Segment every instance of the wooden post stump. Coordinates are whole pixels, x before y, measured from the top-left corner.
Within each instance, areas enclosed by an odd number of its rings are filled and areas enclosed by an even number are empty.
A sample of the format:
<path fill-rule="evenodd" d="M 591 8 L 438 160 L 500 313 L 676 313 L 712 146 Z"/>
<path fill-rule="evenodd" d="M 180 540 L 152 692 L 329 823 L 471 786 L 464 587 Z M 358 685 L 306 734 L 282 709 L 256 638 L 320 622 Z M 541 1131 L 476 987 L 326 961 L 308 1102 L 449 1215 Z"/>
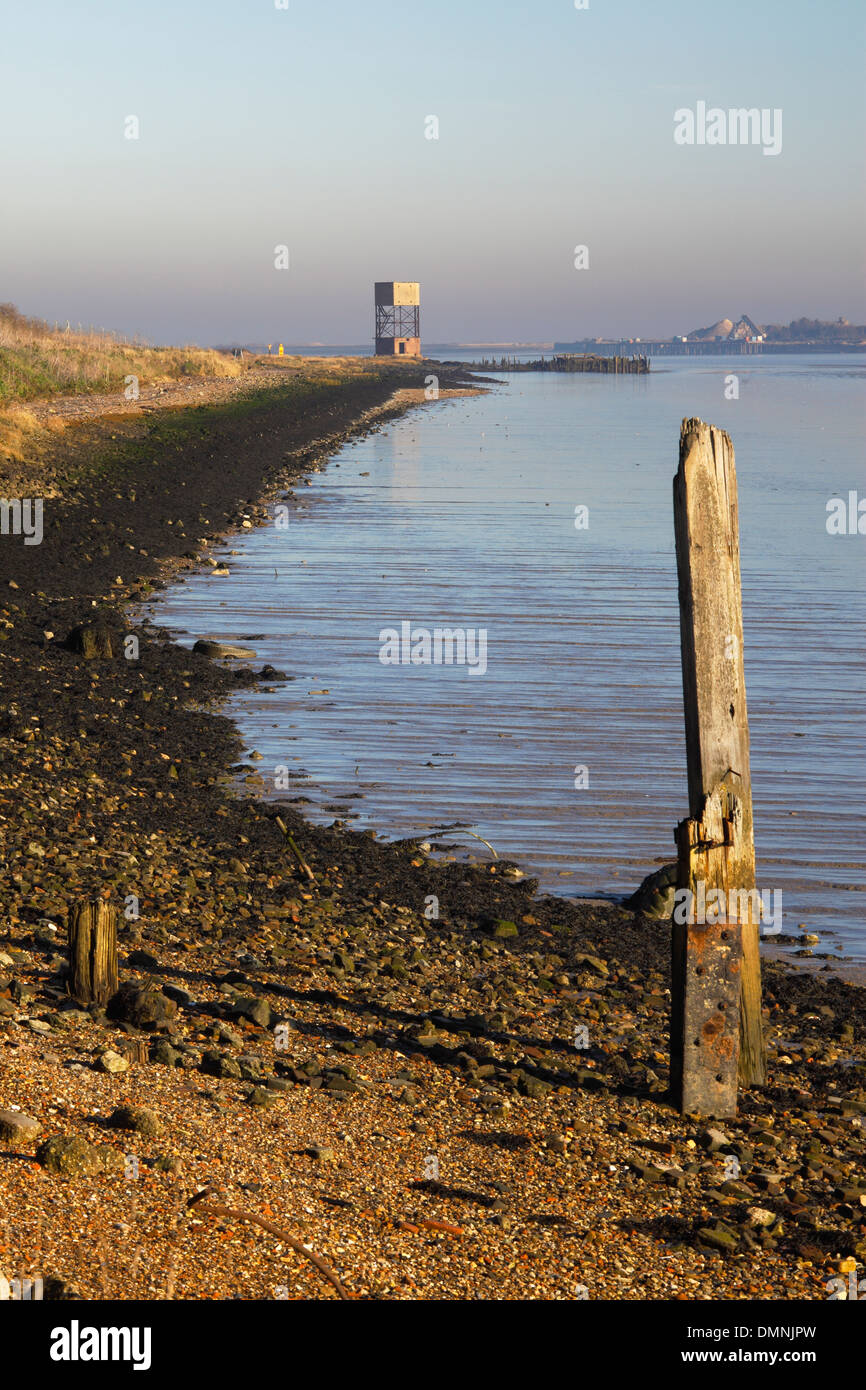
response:
<path fill-rule="evenodd" d="M 726 1116 L 736 1112 L 737 1077 L 744 1085 L 760 1085 L 766 1081 L 766 1058 L 762 1027 L 759 944 L 760 910 L 756 893 L 748 724 L 744 673 L 736 474 L 733 445 L 727 433 L 693 418 L 682 423 L 678 472 L 673 482 L 690 816 L 678 828 L 678 905 L 675 909 L 672 948 L 671 1078 L 673 1095 L 681 1111 Z"/>
<path fill-rule="evenodd" d="M 85 1006 L 103 1006 L 118 989 L 118 967 L 116 934 L 117 924 L 117 910 L 101 897 L 75 906 L 71 914 L 69 932 L 70 975 L 67 988 L 70 996 Z"/>
<path fill-rule="evenodd" d="M 147 1062 L 149 1045 L 147 1038 L 133 1037 L 127 1037 L 119 1040 L 116 1046 L 117 1050 L 131 1061 L 142 1063 Z"/>

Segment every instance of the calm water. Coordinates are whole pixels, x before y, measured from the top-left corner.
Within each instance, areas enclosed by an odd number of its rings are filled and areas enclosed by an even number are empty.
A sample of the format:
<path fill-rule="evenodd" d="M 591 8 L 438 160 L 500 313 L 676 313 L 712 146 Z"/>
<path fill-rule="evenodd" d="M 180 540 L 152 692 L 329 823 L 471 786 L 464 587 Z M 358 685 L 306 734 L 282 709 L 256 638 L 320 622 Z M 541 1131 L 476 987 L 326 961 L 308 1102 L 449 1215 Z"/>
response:
<path fill-rule="evenodd" d="M 737 458 L 758 887 L 783 890 L 783 931 L 804 923 L 837 949 L 866 960 L 864 910 L 864 537 L 828 535 L 827 500 L 856 489 L 866 497 L 862 358 L 658 359 L 650 377 L 505 376 L 489 396 L 428 405 L 365 440 L 348 444 L 291 502 L 288 527 L 265 526 L 230 543 L 231 578 L 194 577 L 161 596 L 153 615 L 191 641 L 201 634 L 234 640 L 254 634 L 257 656 L 299 677 L 273 694 L 241 693 L 229 705 L 266 779 L 287 766 L 294 795 L 306 795 L 316 818 L 350 817 L 387 835 L 427 834 L 458 822 L 539 876 L 544 886 L 565 894 L 626 894 L 655 866 L 673 858 L 673 827 L 687 812 L 671 488 L 681 417 L 695 414 L 730 431 Z M 379 631 L 402 623 L 487 630 L 487 673 L 473 677 L 465 665 L 382 665 Z M 490 857 L 476 839 L 454 833 L 469 855 Z M 725 377 L 739 378 L 739 399 L 725 400 Z M 589 508 L 588 529 L 574 527 L 577 506 Z"/>

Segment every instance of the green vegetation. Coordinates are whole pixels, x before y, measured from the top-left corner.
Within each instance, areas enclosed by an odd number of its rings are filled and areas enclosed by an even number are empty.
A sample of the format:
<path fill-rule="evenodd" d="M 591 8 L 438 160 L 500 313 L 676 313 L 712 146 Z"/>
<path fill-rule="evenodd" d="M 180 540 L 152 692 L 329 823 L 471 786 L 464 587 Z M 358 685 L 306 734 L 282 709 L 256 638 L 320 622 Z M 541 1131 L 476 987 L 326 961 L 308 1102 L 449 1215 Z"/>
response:
<path fill-rule="evenodd" d="M 768 324 L 763 331 L 768 341 L 825 343 L 849 343 L 856 344 L 866 341 L 866 325 L 852 325 L 842 318 L 832 322 L 805 318 L 800 318 L 787 325 Z"/>
<path fill-rule="evenodd" d="M 212 350 L 187 347 L 154 348 L 123 341 L 111 333 L 82 333 L 53 329 L 43 321 L 24 316 L 11 304 L 0 305 L 0 406 L 60 394 L 83 394 L 123 390 L 126 376 L 135 375 L 141 385 L 188 376 L 238 376 L 241 367 L 234 358 Z"/>
<path fill-rule="evenodd" d="M 356 357 L 235 357 L 215 350 L 190 347 L 153 348 L 105 333 L 74 333 L 22 315 L 13 305 L 0 305 L 0 464 L 36 463 L 58 455 L 63 437 L 63 452 L 71 458 L 81 444 L 88 450 L 90 467 L 128 442 L 165 442 L 205 432 L 224 418 L 239 416 L 279 401 L 298 406 L 319 391 L 361 378 L 393 382 L 394 387 L 422 388 L 426 367 L 417 359 L 379 361 Z M 123 400 L 128 377 L 136 377 L 139 388 L 197 378 L 199 386 L 193 394 L 176 387 L 160 403 L 157 422 Z M 104 395 L 109 399 L 97 402 L 77 401 L 60 407 L 57 398 Z"/>

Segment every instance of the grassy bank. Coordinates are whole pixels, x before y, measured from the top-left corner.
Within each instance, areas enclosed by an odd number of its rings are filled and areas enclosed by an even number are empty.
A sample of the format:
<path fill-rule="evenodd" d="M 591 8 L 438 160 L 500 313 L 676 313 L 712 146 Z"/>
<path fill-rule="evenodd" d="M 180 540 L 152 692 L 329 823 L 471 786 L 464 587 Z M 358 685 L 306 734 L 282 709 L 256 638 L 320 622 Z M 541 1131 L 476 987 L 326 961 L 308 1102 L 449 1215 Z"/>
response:
<path fill-rule="evenodd" d="M 409 389 L 420 392 L 430 363 L 360 357 L 249 356 L 239 359 L 199 348 L 151 348 L 103 334 L 76 334 L 52 329 L 8 306 L 0 306 L 0 488 L 9 493 L 25 483 L 30 490 L 52 482 L 52 473 L 68 478 L 77 468 L 93 472 L 107 453 L 113 456 L 137 440 L 145 450 L 170 435 L 169 444 L 216 429 L 222 421 L 273 404 L 296 412 L 313 405 L 327 389 Z"/>
<path fill-rule="evenodd" d="M 61 329 L 22 314 L 10 303 L 0 305 L 0 459 L 19 461 L 44 455 L 65 424 L 50 417 L 46 404 L 60 397 L 90 397 L 115 395 L 121 405 L 126 403 L 125 391 L 134 384 L 135 393 L 163 383 L 238 378 L 243 368 L 240 362 L 220 352 L 192 347 L 152 347 L 103 331 L 75 332 L 69 327 Z"/>
<path fill-rule="evenodd" d="M 152 348 L 140 343 L 124 341 L 118 336 L 104 331 L 74 332 L 69 328 L 53 328 L 43 320 L 24 316 L 11 304 L 0 305 L 0 406 L 60 394 L 76 394 L 122 390 L 127 376 L 134 375 L 141 385 L 184 377 L 238 376 L 241 367 L 234 358 L 212 350 L 193 347 Z"/>

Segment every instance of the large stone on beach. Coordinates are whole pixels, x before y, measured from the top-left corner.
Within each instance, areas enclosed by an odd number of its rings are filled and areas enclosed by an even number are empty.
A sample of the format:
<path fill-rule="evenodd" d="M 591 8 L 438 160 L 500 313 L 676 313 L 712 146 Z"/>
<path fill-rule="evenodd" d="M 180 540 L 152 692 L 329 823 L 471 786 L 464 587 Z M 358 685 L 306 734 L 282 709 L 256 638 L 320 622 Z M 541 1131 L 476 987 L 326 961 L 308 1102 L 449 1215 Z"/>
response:
<path fill-rule="evenodd" d="M 36 1119 L 21 1112 L 6 1109 L 0 1111 L 0 1141 L 19 1144 L 31 1140 L 39 1133 L 41 1126 Z"/>
<path fill-rule="evenodd" d="M 757 1206 L 753 1206 L 747 1209 L 748 1225 L 755 1228 L 768 1228 L 776 1222 L 777 1218 L 776 1213 L 764 1208 Z"/>
<path fill-rule="evenodd" d="M 97 1175 L 109 1168 L 123 1166 L 123 1157 L 116 1150 L 101 1146 L 95 1146 L 79 1136 L 53 1136 L 42 1143 L 37 1150 L 36 1157 L 49 1172 L 68 1177 Z"/>
<path fill-rule="evenodd" d="M 657 1184 L 664 1183 L 666 1179 L 666 1170 L 655 1165 L 638 1162 L 631 1163 L 630 1167 L 639 1179 L 651 1184 Z"/>
<path fill-rule="evenodd" d="M 253 659 L 256 655 L 255 650 L 238 645 L 204 639 L 200 639 L 194 644 L 193 651 L 210 658 L 226 658 Z"/>
<path fill-rule="evenodd" d="M 125 1073 L 129 1068 L 129 1059 L 112 1049 L 107 1049 L 99 1058 L 96 1064 L 98 1070 L 112 1075 Z"/>
<path fill-rule="evenodd" d="M 277 1017 L 265 999 L 247 997 L 241 997 L 233 1000 L 230 1009 L 232 1016 L 237 1019 L 245 1019 L 264 1028 L 270 1028 L 272 1023 Z"/>
<path fill-rule="evenodd" d="M 698 1142 L 701 1147 L 710 1153 L 715 1153 L 730 1146 L 731 1141 L 724 1132 L 716 1128 L 708 1127 L 701 1131 L 698 1137 Z"/>
<path fill-rule="evenodd" d="M 108 1122 L 111 1127 L 135 1132 L 145 1137 L 156 1137 L 161 1131 L 161 1125 L 155 1112 L 147 1107 L 127 1106 L 117 1107 L 110 1117 Z"/>
<path fill-rule="evenodd" d="M 609 975 L 609 968 L 606 962 L 599 957 L 582 952 L 574 953 L 573 962 L 575 966 L 582 967 L 603 976 Z"/>
<path fill-rule="evenodd" d="M 154 970 L 159 968 L 159 962 L 157 958 L 150 953 L 143 949 L 135 949 L 127 957 L 126 963 L 130 968 L 144 970 Z"/>
<path fill-rule="evenodd" d="M 224 1055 L 215 1050 L 209 1050 L 204 1053 L 201 1060 L 200 1068 L 203 1073 L 216 1076 L 225 1079 L 241 1079 L 241 1069 L 239 1063 L 232 1058 Z"/>
<path fill-rule="evenodd" d="M 277 1103 L 278 1097 L 277 1093 L 262 1086 L 255 1086 L 247 1097 L 248 1103 L 254 1106 L 264 1108 L 269 1107 Z"/>
<path fill-rule="evenodd" d="M 174 1067 L 182 1065 L 183 1053 L 173 1047 L 167 1039 L 161 1037 L 152 1044 L 150 1052 L 150 1061 L 164 1065 Z"/>
<path fill-rule="evenodd" d="M 108 1002 L 107 1011 L 109 1017 L 115 1020 L 128 1022 L 144 1030 L 154 1030 L 168 1025 L 177 1014 L 178 1006 L 155 986 L 126 980 Z"/>
<path fill-rule="evenodd" d="M 519 929 L 516 923 L 512 920 L 484 917 L 479 925 L 495 938 L 505 939 L 519 936 Z"/>
<path fill-rule="evenodd" d="M 711 1228 L 707 1227 L 699 1229 L 698 1234 L 699 1243 L 724 1253 L 733 1253 L 739 1248 L 740 1238 L 738 1232 L 721 1222 L 717 1222 L 715 1226 Z"/>
<path fill-rule="evenodd" d="M 663 919 L 670 918 L 674 910 L 677 875 L 677 863 L 666 865 L 646 878 L 632 896 L 626 900 L 624 906 L 647 917 Z"/>
<path fill-rule="evenodd" d="M 356 1092 L 360 1089 L 357 1081 L 341 1072 L 334 1071 L 326 1073 L 325 1084 L 325 1090 L 332 1095 L 348 1095 Z"/>
<path fill-rule="evenodd" d="M 79 625 L 72 629 L 68 635 L 66 644 L 69 650 L 81 654 L 86 660 L 101 659 L 113 659 L 115 654 L 114 645 L 116 638 L 111 629 L 103 622 L 93 620 Z"/>

